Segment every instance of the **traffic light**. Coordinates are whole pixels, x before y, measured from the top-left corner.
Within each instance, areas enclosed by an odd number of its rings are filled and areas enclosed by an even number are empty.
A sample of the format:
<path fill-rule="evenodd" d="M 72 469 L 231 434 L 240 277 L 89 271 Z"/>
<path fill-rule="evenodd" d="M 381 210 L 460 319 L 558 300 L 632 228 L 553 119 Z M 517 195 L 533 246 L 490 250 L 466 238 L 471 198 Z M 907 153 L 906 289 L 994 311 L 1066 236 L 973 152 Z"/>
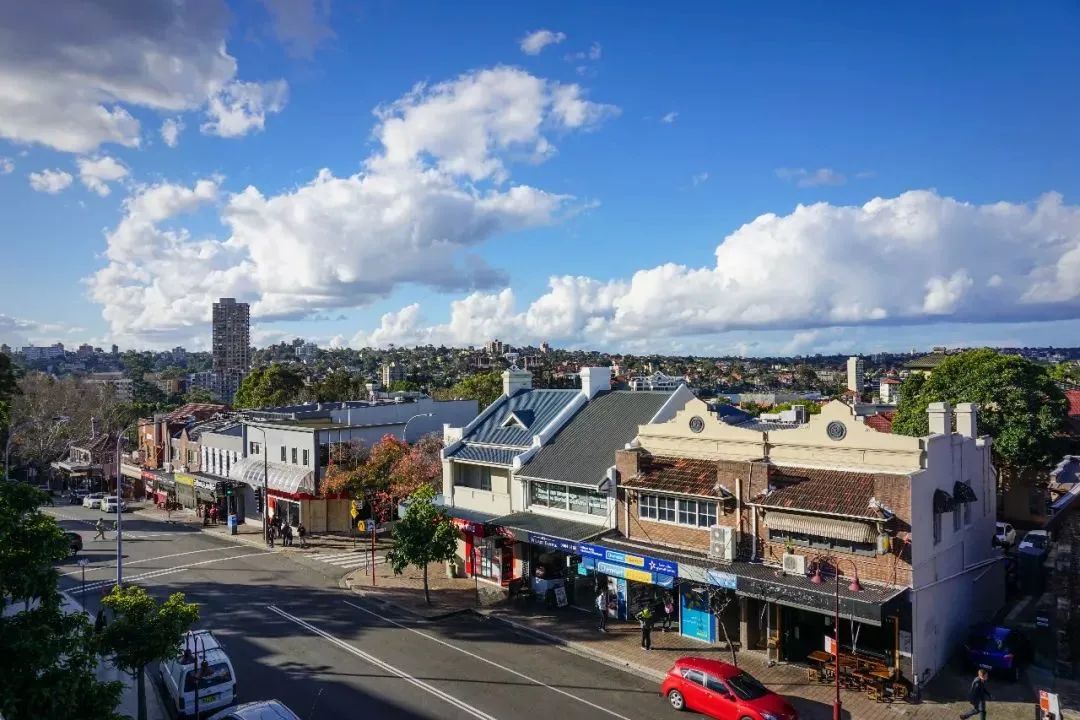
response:
<path fill-rule="evenodd" d="M 233 488 L 230 484 L 230 486 L 226 486 L 226 496 L 229 497 L 233 496 Z"/>

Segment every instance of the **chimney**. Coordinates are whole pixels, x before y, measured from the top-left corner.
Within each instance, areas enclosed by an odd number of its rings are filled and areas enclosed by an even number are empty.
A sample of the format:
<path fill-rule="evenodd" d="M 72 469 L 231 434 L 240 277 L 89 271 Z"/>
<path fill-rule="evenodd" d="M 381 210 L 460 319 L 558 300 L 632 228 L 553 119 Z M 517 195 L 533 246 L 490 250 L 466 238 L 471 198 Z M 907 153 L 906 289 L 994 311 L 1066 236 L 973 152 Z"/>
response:
<path fill-rule="evenodd" d="M 600 392 L 610 390 L 611 384 L 611 367 L 582 367 L 579 373 L 581 384 L 581 390 L 586 396 L 590 400 Z"/>
<path fill-rule="evenodd" d="M 973 403 L 959 403 L 956 407 L 956 428 L 958 433 L 964 437 L 973 438 L 977 437 L 978 423 L 978 405 Z"/>
<path fill-rule="evenodd" d="M 502 373 L 503 387 L 503 394 L 507 396 L 511 396 L 520 390 L 532 388 L 532 377 L 531 373 L 519 369 L 515 367 L 511 367 Z"/>
<path fill-rule="evenodd" d="M 935 402 L 928 405 L 929 429 L 930 434 L 951 434 L 952 430 L 952 409 L 948 402 Z"/>

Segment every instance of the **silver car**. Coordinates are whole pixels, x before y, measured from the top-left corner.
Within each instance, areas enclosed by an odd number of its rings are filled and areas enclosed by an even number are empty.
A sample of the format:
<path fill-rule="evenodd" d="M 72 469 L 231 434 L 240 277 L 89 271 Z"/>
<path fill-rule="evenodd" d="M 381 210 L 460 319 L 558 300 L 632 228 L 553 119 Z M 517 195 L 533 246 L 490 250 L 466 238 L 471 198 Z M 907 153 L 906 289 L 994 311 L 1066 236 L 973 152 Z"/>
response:
<path fill-rule="evenodd" d="M 209 720 L 302 720 L 286 706 L 278 700 L 265 700 L 241 704 L 212 715 Z"/>
<path fill-rule="evenodd" d="M 103 498 L 105 497 L 105 493 L 92 493 L 83 498 L 83 507 L 93 509 L 99 509 Z"/>

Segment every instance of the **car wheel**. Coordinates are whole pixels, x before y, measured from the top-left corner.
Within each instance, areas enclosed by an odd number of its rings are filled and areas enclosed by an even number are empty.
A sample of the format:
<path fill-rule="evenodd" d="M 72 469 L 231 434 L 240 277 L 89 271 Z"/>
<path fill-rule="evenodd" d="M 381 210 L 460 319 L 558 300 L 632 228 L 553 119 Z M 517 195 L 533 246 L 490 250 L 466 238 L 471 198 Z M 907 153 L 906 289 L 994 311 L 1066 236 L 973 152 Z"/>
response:
<path fill-rule="evenodd" d="M 685 709 L 685 698 L 679 690 L 674 689 L 668 692 L 668 699 L 671 707 L 677 711 L 681 711 Z"/>

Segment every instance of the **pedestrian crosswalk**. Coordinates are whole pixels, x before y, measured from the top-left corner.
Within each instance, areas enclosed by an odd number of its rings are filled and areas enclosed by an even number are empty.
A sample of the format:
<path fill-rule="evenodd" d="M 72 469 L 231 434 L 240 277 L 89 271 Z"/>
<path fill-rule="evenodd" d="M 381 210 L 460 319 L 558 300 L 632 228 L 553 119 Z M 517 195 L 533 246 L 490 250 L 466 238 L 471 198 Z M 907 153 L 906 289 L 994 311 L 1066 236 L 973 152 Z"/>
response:
<path fill-rule="evenodd" d="M 344 570 L 371 566 L 371 550 L 351 550 L 346 552 L 315 553 L 305 557 L 311 560 L 327 564 Z M 383 564 L 386 560 L 385 556 L 376 554 L 375 564 Z"/>

